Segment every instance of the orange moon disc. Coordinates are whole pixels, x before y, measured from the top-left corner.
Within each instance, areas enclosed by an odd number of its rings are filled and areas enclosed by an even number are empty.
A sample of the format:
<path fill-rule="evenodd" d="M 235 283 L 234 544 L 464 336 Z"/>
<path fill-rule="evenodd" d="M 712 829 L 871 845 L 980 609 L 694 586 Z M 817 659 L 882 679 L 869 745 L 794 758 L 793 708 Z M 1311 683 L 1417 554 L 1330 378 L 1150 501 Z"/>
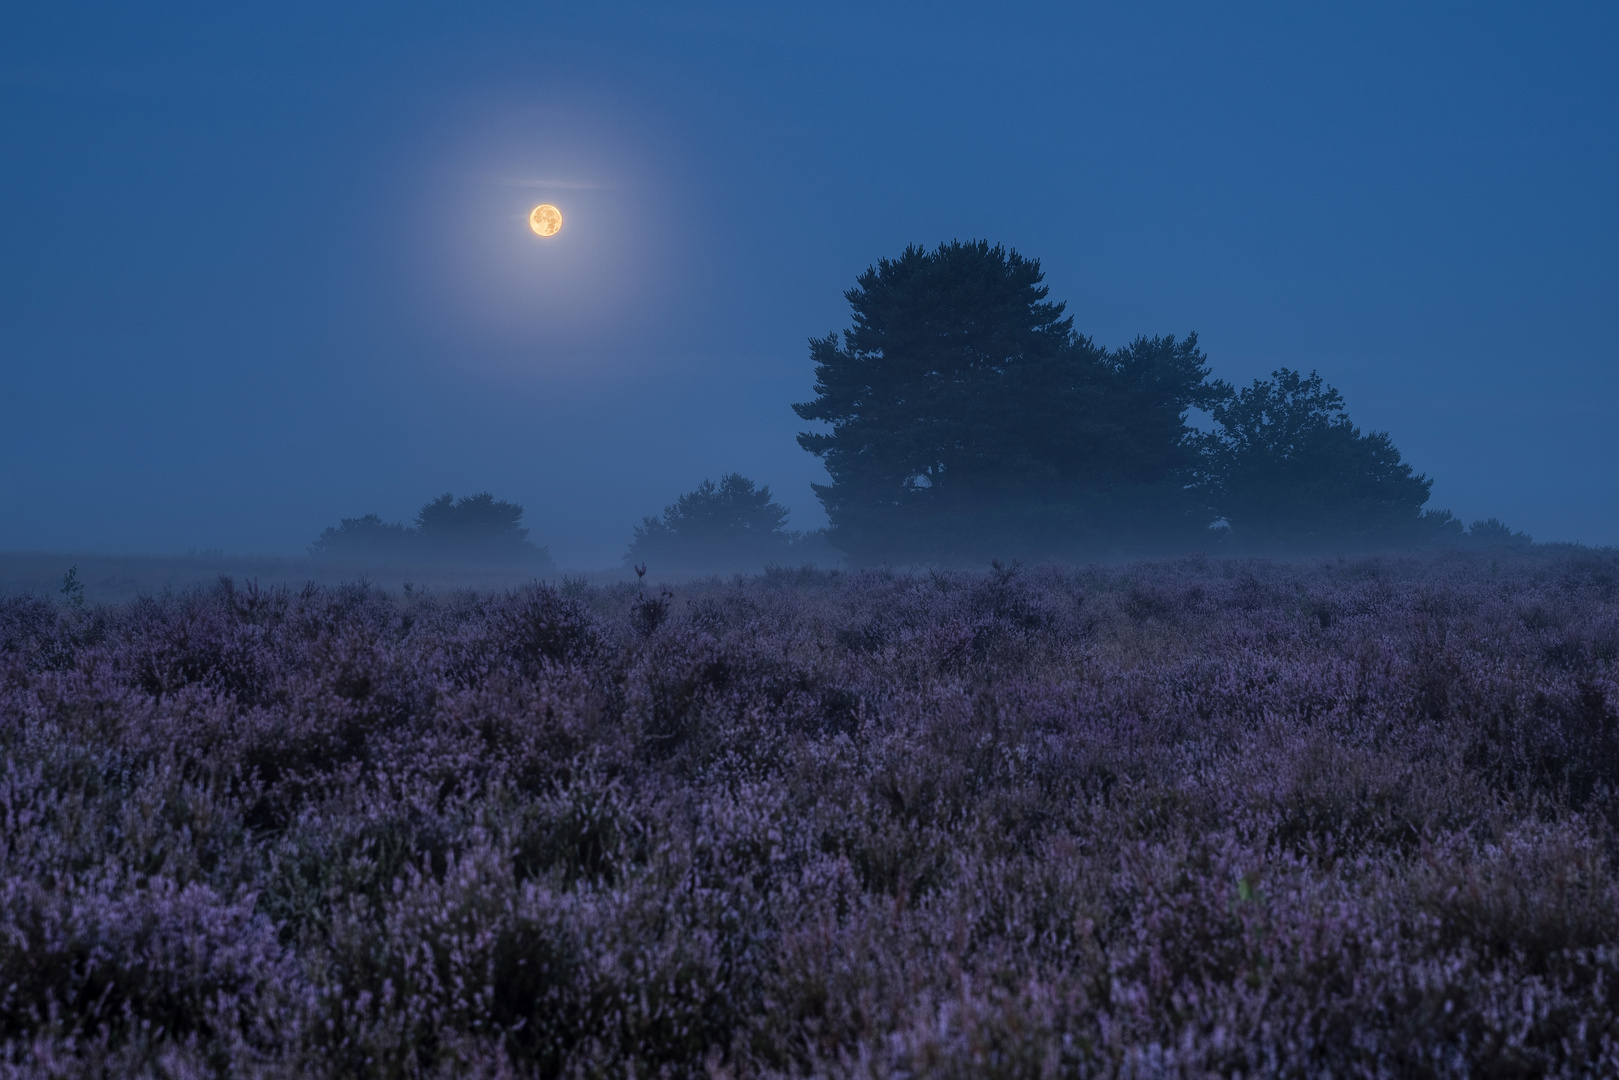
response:
<path fill-rule="evenodd" d="M 550 237 L 559 232 L 563 223 L 562 213 L 556 207 L 550 204 L 542 204 L 535 207 L 530 214 L 529 221 L 530 226 L 534 233 L 542 237 Z"/>

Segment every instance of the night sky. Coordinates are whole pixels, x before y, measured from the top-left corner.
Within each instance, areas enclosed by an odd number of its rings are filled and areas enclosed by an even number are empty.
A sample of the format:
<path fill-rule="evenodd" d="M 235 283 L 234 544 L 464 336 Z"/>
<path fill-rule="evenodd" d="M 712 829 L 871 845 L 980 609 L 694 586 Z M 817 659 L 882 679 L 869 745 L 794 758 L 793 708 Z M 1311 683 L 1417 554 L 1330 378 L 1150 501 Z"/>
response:
<path fill-rule="evenodd" d="M 911 244 L 986 237 L 1038 258 L 1080 330 L 1111 346 L 1141 334 L 1198 332 L 1219 377 L 1244 382 L 1284 365 L 1323 373 L 1363 428 L 1388 430 L 1408 461 L 1435 479 L 1431 507 L 1502 519 L 1540 539 L 1619 544 L 1619 304 L 1619 5 L 846 4 L 6 4 L 0 29 L 0 549 L 296 554 L 337 518 L 370 512 L 405 521 L 432 495 L 487 490 L 527 506 L 527 522 L 565 568 L 615 565 L 636 522 L 703 480 L 735 469 L 770 485 L 801 529 L 824 522 L 809 485 L 824 474 L 793 440 L 813 380 L 805 340 L 848 325 L 843 292 L 866 266 Z M 561 207 L 567 225 L 550 241 L 528 232 L 527 211 L 542 200 Z"/>

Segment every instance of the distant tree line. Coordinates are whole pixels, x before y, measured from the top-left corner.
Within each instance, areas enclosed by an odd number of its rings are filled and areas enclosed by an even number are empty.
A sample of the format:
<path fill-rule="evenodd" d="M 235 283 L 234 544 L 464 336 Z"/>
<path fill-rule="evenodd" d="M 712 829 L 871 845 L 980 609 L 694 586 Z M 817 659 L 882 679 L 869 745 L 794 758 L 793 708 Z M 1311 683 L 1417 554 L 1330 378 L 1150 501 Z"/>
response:
<path fill-rule="evenodd" d="M 825 425 L 797 440 L 824 463 L 831 482 L 813 487 L 830 521 L 826 529 L 796 532 L 768 488 L 736 472 L 703 482 L 636 526 L 623 563 L 666 571 L 713 573 L 805 562 L 980 563 L 997 558 L 1090 558 L 1200 551 L 1276 555 L 1460 543 L 1496 547 L 1527 545 L 1531 540 L 1493 518 L 1464 525 L 1447 511 L 1426 509 L 1433 482 L 1406 463 L 1387 432 L 1364 432 L 1350 420 L 1342 395 L 1318 375 L 1283 367 L 1243 388 L 1215 379 L 1195 334 L 1142 337 L 1112 350 L 1077 332 L 1062 303 L 1050 301 L 1039 262 L 985 241 L 916 247 L 867 269 L 847 293 L 853 325 L 809 342 L 816 378 L 814 400 L 793 406 L 799 417 Z M 497 563 L 550 570 L 549 552 L 528 541 L 520 506 L 483 493 L 457 500 L 448 493 L 426 504 L 409 527 L 368 514 L 327 529 L 311 548 L 316 556 L 354 560 Z"/>
<path fill-rule="evenodd" d="M 831 482 L 814 488 L 830 520 L 827 540 L 857 562 L 980 562 L 993 557 L 1090 557 L 1114 554 L 1147 555 L 1198 549 L 1273 554 L 1411 545 L 1462 539 L 1467 533 L 1449 512 L 1425 510 L 1432 482 L 1405 464 L 1387 432 L 1363 432 L 1348 419 L 1342 396 L 1318 376 L 1283 368 L 1243 389 L 1212 378 L 1196 335 L 1139 337 L 1123 348 L 1106 349 L 1075 330 L 1061 303 L 1050 302 L 1038 261 L 981 241 L 916 248 L 868 269 L 846 294 L 854 319 L 850 329 L 809 342 L 816 375 L 815 400 L 794 406 L 799 416 L 828 426 L 799 436 L 799 443 L 823 461 Z M 1470 534 L 1481 543 L 1520 537 L 1496 522 L 1479 522 Z M 1201 430 L 1188 421 L 1194 408 L 1207 413 L 1213 430 Z"/>
<path fill-rule="evenodd" d="M 449 492 L 424 504 L 411 526 L 384 521 L 376 513 L 341 520 L 338 526 L 326 528 L 311 546 L 311 554 L 318 558 L 346 561 L 407 564 L 418 563 L 450 563 L 528 568 L 541 573 L 555 570 L 547 549 L 528 540 L 529 530 L 520 525 L 524 507 L 483 493 L 457 499 Z"/>

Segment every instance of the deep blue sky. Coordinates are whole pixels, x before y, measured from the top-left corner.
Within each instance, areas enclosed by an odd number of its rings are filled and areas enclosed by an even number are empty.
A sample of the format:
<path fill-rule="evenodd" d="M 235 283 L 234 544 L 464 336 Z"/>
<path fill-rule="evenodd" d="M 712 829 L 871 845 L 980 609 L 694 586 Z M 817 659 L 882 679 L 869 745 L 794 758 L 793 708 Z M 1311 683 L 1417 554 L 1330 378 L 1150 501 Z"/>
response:
<path fill-rule="evenodd" d="M 805 339 L 848 324 L 842 292 L 869 263 L 910 243 L 988 237 L 1038 258 L 1082 330 L 1111 345 L 1138 334 L 1198 331 L 1220 377 L 1245 381 L 1281 365 L 1322 371 L 1363 427 L 1389 430 L 1408 460 L 1436 479 L 1433 503 L 1467 518 L 1496 515 L 1540 538 L 1619 544 L 1619 344 L 1619 5 L 895 5 L 835 4 L 6 4 L 0 25 L 0 548 L 297 553 L 328 522 L 369 511 L 404 520 L 435 493 L 488 490 L 526 505 L 529 524 L 566 567 L 615 564 L 634 522 L 705 477 L 736 469 L 770 484 L 803 528 L 823 521 L 808 484 L 821 472 L 793 440 L 812 381 Z M 554 242 L 537 241 L 522 219 L 539 200 L 559 204 L 569 224 Z"/>

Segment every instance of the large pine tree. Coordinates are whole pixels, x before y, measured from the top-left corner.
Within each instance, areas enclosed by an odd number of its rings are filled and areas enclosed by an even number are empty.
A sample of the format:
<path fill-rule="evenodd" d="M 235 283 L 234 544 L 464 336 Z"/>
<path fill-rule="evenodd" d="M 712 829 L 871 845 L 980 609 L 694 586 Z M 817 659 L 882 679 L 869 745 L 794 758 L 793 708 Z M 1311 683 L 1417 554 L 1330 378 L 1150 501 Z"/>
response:
<path fill-rule="evenodd" d="M 830 540 L 858 561 L 976 561 L 996 556 L 1069 554 L 1183 534 L 1203 524 L 1184 483 L 1196 458 L 1185 410 L 1206 397 L 1207 366 L 1194 338 L 1141 338 L 1126 349 L 1108 352 L 1076 332 L 1061 303 L 1050 302 L 1038 261 L 982 241 L 944 244 L 931 251 L 915 246 L 866 270 L 848 293 L 854 324 L 845 332 L 810 341 L 816 374 L 816 400 L 794 406 L 800 418 L 828 423 L 831 431 L 800 434 L 800 445 L 823 459 L 832 483 L 816 487 L 831 522 Z"/>

